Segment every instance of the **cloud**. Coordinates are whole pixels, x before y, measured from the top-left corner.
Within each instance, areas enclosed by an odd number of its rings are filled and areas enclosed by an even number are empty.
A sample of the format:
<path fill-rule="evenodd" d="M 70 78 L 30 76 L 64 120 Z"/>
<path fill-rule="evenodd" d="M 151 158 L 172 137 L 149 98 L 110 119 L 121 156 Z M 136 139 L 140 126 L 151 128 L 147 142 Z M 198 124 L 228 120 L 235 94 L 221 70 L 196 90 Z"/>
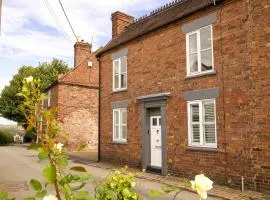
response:
<path fill-rule="evenodd" d="M 2 35 L 0 38 L 0 58 L 14 59 L 15 60 L 33 59 L 41 61 L 54 57 L 65 59 L 73 57 L 73 45 L 75 39 L 62 11 L 58 0 L 4 0 L 2 22 Z M 110 16 L 113 11 L 120 10 L 136 16 L 137 17 L 142 13 L 146 13 L 155 8 L 165 3 L 165 1 L 159 0 L 101 0 L 97 1 L 81 0 L 66 0 L 62 2 L 64 6 L 76 33 L 78 35 L 85 40 L 91 42 L 93 37 L 93 45 L 95 49 L 104 44 L 110 39 L 111 33 L 111 25 Z M 55 14 L 61 27 L 63 27 L 66 36 L 64 37 L 59 26 L 57 26 L 56 20 L 51 14 L 46 6 L 47 1 Z"/>

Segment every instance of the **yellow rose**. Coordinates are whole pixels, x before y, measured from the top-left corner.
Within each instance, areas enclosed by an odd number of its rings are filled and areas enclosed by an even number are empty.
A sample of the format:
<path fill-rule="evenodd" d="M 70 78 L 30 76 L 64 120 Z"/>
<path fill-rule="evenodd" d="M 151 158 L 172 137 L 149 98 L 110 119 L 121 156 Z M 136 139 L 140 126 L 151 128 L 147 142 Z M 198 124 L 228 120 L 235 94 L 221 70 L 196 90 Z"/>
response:
<path fill-rule="evenodd" d="M 33 77 L 32 76 L 28 76 L 30 77 L 25 78 L 26 82 L 29 83 L 33 81 Z"/>

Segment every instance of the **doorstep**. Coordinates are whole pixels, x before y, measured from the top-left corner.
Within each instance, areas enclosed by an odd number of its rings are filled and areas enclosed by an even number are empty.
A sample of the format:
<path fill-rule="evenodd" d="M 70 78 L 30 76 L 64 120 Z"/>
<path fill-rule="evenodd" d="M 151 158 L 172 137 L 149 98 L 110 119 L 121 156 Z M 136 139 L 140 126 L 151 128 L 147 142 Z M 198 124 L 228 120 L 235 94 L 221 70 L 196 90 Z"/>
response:
<path fill-rule="evenodd" d="M 251 191 L 248 190 L 243 192 L 239 190 L 227 187 L 226 186 L 214 185 L 214 187 L 210 192 L 209 190 L 208 195 L 214 197 L 218 197 L 227 200 L 262 200 L 266 198 L 266 195 L 262 193 Z M 143 179 L 156 182 L 163 184 L 171 185 L 176 184 L 184 190 L 189 190 L 187 191 L 195 192 L 195 191 L 187 189 L 184 186 L 184 182 L 173 176 L 164 176 L 156 174 L 146 172 L 142 172 L 135 168 L 129 168 L 128 170 L 136 174 L 136 178 L 141 179 Z M 88 162 L 84 160 L 76 160 L 77 163 L 80 163 L 99 168 L 112 170 L 123 167 L 116 163 L 103 162 Z"/>

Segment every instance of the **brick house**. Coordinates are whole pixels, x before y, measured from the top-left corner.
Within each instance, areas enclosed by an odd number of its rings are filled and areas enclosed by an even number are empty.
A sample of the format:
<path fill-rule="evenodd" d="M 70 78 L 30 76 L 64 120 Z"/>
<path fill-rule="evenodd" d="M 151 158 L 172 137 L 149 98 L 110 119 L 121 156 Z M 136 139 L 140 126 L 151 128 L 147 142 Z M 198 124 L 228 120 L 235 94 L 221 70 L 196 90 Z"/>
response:
<path fill-rule="evenodd" d="M 217 182 L 234 186 L 241 186 L 242 180 L 246 187 L 256 190 L 270 191 L 270 108 L 269 104 L 270 96 L 270 28 L 270 0 L 182 0 L 178 0 L 154 11 L 148 16 L 136 20 L 127 14 L 116 12 L 112 14 L 112 40 L 96 55 L 100 61 L 100 160 L 107 160 L 139 167 L 143 169 L 157 170 L 164 175 L 168 174 L 175 174 L 193 177 L 196 173 L 204 173 Z"/>
<path fill-rule="evenodd" d="M 49 107 L 56 107 L 58 111 L 57 119 L 60 123 L 64 134 L 68 135 L 68 142 L 67 144 L 71 151 L 76 151 L 82 145 L 86 146 L 84 152 L 92 152 L 97 160 L 98 140 L 98 119 L 99 105 L 98 101 L 99 91 L 99 66 L 96 57 L 96 52 L 91 52 L 91 45 L 83 41 L 75 43 L 74 48 L 74 67 L 71 71 L 64 75 L 61 75 L 56 82 L 49 87 L 46 91 L 49 99 L 44 102 L 44 106 Z M 80 155 L 85 154 L 81 152 Z"/>

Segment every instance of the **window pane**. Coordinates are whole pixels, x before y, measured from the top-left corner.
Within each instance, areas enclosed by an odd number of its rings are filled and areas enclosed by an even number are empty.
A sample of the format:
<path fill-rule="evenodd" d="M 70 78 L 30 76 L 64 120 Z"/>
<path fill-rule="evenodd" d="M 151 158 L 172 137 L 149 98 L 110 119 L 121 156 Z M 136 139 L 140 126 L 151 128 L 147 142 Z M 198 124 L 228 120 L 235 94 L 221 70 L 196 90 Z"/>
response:
<path fill-rule="evenodd" d="M 208 143 L 215 143 L 215 124 L 205 124 L 204 126 L 205 138 L 205 142 Z"/>
<path fill-rule="evenodd" d="M 119 60 L 115 60 L 114 63 L 114 72 L 115 74 L 119 74 Z"/>
<path fill-rule="evenodd" d="M 200 125 L 199 124 L 196 124 L 192 125 L 192 142 L 197 143 L 201 142 L 200 141 Z"/>
<path fill-rule="evenodd" d="M 193 104 L 195 105 L 191 105 L 191 110 L 192 118 L 192 122 L 199 122 L 199 104 Z"/>
<path fill-rule="evenodd" d="M 120 75 L 121 79 L 121 88 L 126 88 L 127 82 L 127 74 L 125 73 Z"/>
<path fill-rule="evenodd" d="M 122 58 L 121 56 L 121 73 L 123 73 L 127 72 L 127 56 L 123 56 Z"/>
<path fill-rule="evenodd" d="M 198 72 L 198 58 L 197 54 L 191 54 L 193 55 L 189 55 L 189 63 L 190 71 L 191 73 L 196 72 Z"/>
<path fill-rule="evenodd" d="M 115 131 L 114 129 L 115 139 L 119 139 L 119 126 L 117 125 L 115 125 Z"/>
<path fill-rule="evenodd" d="M 193 33 L 195 34 L 189 35 L 189 53 L 197 53 L 197 33 Z"/>
<path fill-rule="evenodd" d="M 119 122 L 119 112 L 118 111 L 114 111 L 114 120 L 115 126 L 117 124 L 118 126 Z"/>
<path fill-rule="evenodd" d="M 152 124 L 153 126 L 157 126 L 157 118 L 153 118 L 152 120 Z"/>
<path fill-rule="evenodd" d="M 114 88 L 117 88 L 115 89 L 119 88 L 119 75 L 115 75 L 114 78 Z"/>
<path fill-rule="evenodd" d="M 214 103 L 206 103 L 208 104 L 204 104 L 204 121 L 207 122 L 215 122 L 215 114 Z"/>
<path fill-rule="evenodd" d="M 211 27 L 208 27 L 200 30 L 200 34 L 201 50 L 207 49 L 212 47 L 211 36 Z"/>
<path fill-rule="evenodd" d="M 123 126 L 122 127 L 122 138 L 120 138 L 126 140 L 127 136 L 127 126 L 125 125 Z"/>
<path fill-rule="evenodd" d="M 212 49 L 201 52 L 201 67 L 202 71 L 205 71 L 212 70 L 213 66 L 212 65 L 212 50 L 210 50 Z"/>
<path fill-rule="evenodd" d="M 122 124 L 127 124 L 127 114 L 126 110 L 122 110 L 121 112 L 122 116 Z"/>

